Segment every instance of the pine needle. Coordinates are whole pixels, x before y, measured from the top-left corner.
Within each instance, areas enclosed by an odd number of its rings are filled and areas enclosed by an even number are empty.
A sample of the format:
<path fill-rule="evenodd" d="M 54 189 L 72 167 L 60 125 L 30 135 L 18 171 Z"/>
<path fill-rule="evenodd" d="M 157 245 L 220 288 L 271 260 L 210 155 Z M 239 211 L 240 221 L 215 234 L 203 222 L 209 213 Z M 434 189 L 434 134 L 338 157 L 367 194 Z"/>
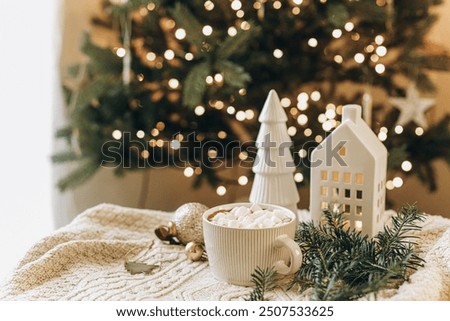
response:
<path fill-rule="evenodd" d="M 252 282 L 256 285 L 255 286 L 252 291 L 249 295 L 250 296 L 244 299 L 247 301 L 264 301 L 268 300 L 265 297 L 266 293 L 272 290 L 276 287 L 277 282 L 276 271 L 272 268 L 268 268 L 262 269 L 257 267 L 254 273 L 251 274 L 252 278 Z"/>

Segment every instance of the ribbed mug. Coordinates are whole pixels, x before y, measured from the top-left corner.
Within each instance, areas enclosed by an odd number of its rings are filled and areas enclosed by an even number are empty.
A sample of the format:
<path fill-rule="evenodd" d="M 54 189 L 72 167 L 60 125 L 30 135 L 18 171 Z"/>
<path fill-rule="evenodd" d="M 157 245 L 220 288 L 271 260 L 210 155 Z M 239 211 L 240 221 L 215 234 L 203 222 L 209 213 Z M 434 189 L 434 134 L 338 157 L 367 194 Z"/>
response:
<path fill-rule="evenodd" d="M 276 209 L 284 212 L 291 220 L 279 226 L 266 228 L 234 228 L 217 225 L 210 221 L 211 216 L 219 211 L 229 211 L 235 207 L 243 206 L 250 207 L 252 203 L 230 203 L 211 208 L 203 213 L 203 229 L 205 245 L 210 269 L 215 278 L 233 284 L 247 286 L 253 285 L 251 275 L 257 267 L 262 269 L 272 267 L 280 274 L 290 274 L 296 272 L 302 264 L 302 253 L 297 243 L 293 240 L 297 226 L 297 216 L 290 210 L 280 206 L 268 204 L 258 204 L 264 209 L 272 211 Z"/>

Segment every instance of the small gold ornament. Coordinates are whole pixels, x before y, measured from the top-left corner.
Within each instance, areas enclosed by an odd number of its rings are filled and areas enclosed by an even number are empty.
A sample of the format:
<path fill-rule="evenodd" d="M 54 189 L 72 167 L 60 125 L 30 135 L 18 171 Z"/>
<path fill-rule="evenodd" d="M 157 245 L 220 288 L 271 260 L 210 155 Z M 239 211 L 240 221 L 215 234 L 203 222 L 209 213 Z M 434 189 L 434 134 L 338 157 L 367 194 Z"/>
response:
<path fill-rule="evenodd" d="M 175 212 L 173 218 L 173 222 L 176 228 L 176 236 L 181 243 L 186 244 L 190 242 L 194 242 L 202 244 L 204 243 L 203 232 L 202 214 L 208 209 L 208 207 L 200 203 L 191 202 L 193 203 L 187 203 L 179 207 Z"/>
<path fill-rule="evenodd" d="M 203 259 L 204 257 L 205 252 L 204 247 L 202 244 L 195 242 L 189 242 L 185 247 L 185 253 L 188 259 L 195 262 L 195 261 L 199 261 Z"/>
<path fill-rule="evenodd" d="M 161 225 L 157 228 L 154 230 L 155 234 L 159 239 L 163 241 L 167 241 L 171 244 L 180 244 L 179 240 L 177 240 L 177 232 L 176 227 L 174 223 L 170 221 L 167 226 L 165 225 Z"/>

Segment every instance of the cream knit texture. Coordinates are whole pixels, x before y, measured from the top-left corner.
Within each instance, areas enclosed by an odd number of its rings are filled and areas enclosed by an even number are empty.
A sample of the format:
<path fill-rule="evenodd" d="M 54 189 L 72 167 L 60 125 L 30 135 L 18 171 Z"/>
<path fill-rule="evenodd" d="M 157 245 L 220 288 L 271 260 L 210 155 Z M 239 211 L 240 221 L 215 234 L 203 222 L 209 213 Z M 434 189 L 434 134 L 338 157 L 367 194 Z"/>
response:
<path fill-rule="evenodd" d="M 169 301 L 186 300 L 196 301 L 205 300 L 242 300 L 252 289 L 219 282 L 210 274 L 207 262 L 190 262 L 184 254 L 184 247 L 166 244 L 157 239 L 154 234 L 154 228 L 171 220 L 172 213 L 150 210 L 127 208 L 109 204 L 101 204 L 82 213 L 71 223 L 38 242 L 30 249 L 19 263 L 12 274 L 0 287 L 0 300 L 128 300 L 165 300 Z M 450 220 L 437 216 L 428 215 L 420 235 L 419 248 L 426 262 L 425 266 L 411 275 L 410 279 L 395 290 L 383 291 L 376 298 L 380 300 L 450 300 Z M 161 266 L 148 275 L 142 274 L 131 275 L 123 268 L 126 260 L 135 260 Z M 267 297 L 271 300 L 307 300 L 307 296 L 279 287 Z M 153 239 L 154 245 L 148 249 Z"/>

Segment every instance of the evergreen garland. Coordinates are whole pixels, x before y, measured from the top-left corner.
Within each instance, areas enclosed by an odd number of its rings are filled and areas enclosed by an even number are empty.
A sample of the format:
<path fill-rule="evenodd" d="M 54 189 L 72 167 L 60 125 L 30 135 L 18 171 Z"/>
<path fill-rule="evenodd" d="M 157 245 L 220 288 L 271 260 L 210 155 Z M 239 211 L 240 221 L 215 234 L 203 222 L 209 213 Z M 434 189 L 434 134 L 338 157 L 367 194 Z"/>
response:
<path fill-rule="evenodd" d="M 303 264 L 292 280 L 290 287 L 302 291 L 307 291 L 311 300 L 355 300 L 370 294 L 376 295 L 377 291 L 395 286 L 407 279 L 409 272 L 421 266 L 425 262 L 416 254 L 414 232 L 420 230 L 418 223 L 423 221 L 425 217 L 415 205 L 408 205 L 401 208 L 397 215 L 392 218 L 392 226 L 387 226 L 372 239 L 352 229 L 346 227 L 345 220 L 342 212 L 334 212 L 330 210 L 323 210 L 323 221 L 318 225 L 311 222 L 301 222 L 296 234 L 296 239 L 303 252 Z M 254 300 L 260 300 L 264 299 L 260 284 L 271 284 L 276 273 L 254 273 L 253 279 L 256 286 L 253 292 L 257 294 L 250 297 Z"/>

